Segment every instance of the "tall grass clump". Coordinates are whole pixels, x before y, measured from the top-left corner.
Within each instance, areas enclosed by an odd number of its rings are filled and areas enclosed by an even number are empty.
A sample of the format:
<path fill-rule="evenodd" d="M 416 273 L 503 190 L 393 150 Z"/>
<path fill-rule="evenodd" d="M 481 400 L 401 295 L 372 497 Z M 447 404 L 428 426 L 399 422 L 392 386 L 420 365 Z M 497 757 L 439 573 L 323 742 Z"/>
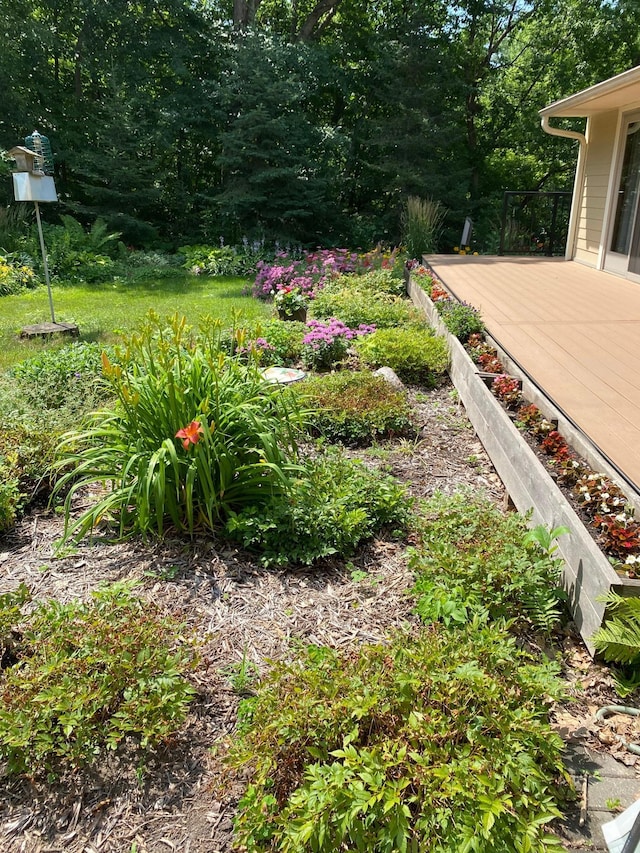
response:
<path fill-rule="evenodd" d="M 128 530 L 162 535 L 168 523 L 181 532 L 191 533 L 198 528 L 214 529 L 232 512 L 248 505 L 260 506 L 287 488 L 289 474 L 295 467 L 294 414 L 290 396 L 264 382 L 252 358 L 246 363 L 224 352 L 220 321 L 204 324 L 198 337 L 193 336 L 182 317 L 174 316 L 167 327 L 153 314 L 140 331 L 129 339 L 125 348 L 117 349 L 112 361 L 104 355 L 104 373 L 117 401 L 114 409 L 92 413 L 87 429 L 69 432 L 61 442 L 59 467 L 64 473 L 56 485 L 56 494 L 67 489 L 65 536 L 82 536 L 105 517 L 117 520 L 121 536 Z M 72 499 L 78 490 L 94 482 L 103 483 L 104 491 L 97 503 L 76 519 L 71 518 Z M 239 350 L 243 349 L 244 333 L 240 328 L 232 335 Z"/>
<path fill-rule="evenodd" d="M 430 198 L 423 199 L 416 196 L 409 196 L 402 218 L 403 240 L 409 258 L 421 258 L 422 254 L 435 252 L 445 214 L 445 210 L 441 203 Z"/>

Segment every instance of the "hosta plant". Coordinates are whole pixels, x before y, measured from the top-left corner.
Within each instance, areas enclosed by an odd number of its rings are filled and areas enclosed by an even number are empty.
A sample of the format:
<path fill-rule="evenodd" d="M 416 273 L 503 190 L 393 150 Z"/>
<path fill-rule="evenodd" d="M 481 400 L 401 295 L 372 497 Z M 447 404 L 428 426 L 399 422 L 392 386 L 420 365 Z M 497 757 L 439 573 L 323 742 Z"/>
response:
<path fill-rule="evenodd" d="M 454 851 L 561 853 L 562 845 L 545 827 L 558 816 L 565 772 L 562 761 L 562 741 L 545 720 L 547 701 L 559 693 L 555 663 L 537 664 L 498 629 L 477 623 L 455 632 L 439 626 L 412 636 L 400 633 L 383 645 L 361 646 L 345 652 L 311 646 L 292 664 L 277 664 L 244 709 L 245 723 L 229 759 L 249 781 L 235 822 L 238 850 L 292 853 L 355 851 L 366 853 L 450 853 Z"/>
<path fill-rule="evenodd" d="M 198 527 L 213 529 L 232 511 L 248 505 L 262 505 L 287 488 L 289 475 L 295 466 L 294 422 L 297 414 L 290 408 L 291 396 L 264 382 L 256 366 L 225 354 L 220 347 L 220 325 L 215 323 L 198 337 L 191 336 L 183 318 L 174 317 L 167 327 L 153 315 L 139 334 L 134 335 L 112 363 L 105 354 L 103 371 L 117 401 L 115 409 L 94 413 L 87 429 L 67 434 L 60 445 L 62 476 L 55 487 L 59 493 L 68 488 L 66 500 L 66 536 L 82 536 L 106 516 L 116 519 L 121 536 L 129 530 L 162 534 L 167 524 L 191 534 Z M 102 498 L 76 518 L 71 515 L 73 499 L 78 490 L 97 481 L 105 486 Z"/>

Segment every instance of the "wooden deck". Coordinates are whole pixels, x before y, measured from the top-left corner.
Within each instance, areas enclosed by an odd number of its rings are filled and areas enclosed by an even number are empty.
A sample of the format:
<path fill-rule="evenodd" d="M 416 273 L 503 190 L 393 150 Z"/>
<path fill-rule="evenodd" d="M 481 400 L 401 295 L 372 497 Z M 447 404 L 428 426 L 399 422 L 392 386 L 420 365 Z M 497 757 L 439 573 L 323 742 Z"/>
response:
<path fill-rule="evenodd" d="M 479 309 L 489 332 L 556 405 L 563 410 L 613 463 L 640 489 L 640 285 L 616 276 L 561 259 L 442 255 L 427 258 L 432 269 L 455 296 Z"/>

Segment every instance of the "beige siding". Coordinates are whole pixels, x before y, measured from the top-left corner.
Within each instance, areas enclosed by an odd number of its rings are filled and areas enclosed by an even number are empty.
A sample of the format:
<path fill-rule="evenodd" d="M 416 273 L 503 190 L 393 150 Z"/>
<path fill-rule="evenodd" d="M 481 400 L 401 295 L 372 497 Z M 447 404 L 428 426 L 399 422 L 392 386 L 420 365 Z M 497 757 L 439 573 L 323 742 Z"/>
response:
<path fill-rule="evenodd" d="M 617 111 L 592 116 L 589 121 L 584 179 L 584 186 L 577 229 L 575 258 L 585 263 L 596 266 L 600 244 L 603 235 L 604 213 L 610 172 L 614 149 L 617 120 Z"/>

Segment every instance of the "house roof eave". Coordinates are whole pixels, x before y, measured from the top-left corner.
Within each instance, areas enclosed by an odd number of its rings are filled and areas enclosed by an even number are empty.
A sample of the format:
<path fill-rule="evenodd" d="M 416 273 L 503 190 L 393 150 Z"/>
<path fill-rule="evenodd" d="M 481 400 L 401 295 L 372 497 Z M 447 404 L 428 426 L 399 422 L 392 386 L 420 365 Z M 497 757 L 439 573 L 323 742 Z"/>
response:
<path fill-rule="evenodd" d="M 539 114 L 543 117 L 584 117 L 603 112 L 619 109 L 640 100 L 640 65 L 595 85 L 582 91 L 555 102 L 540 110 Z"/>

